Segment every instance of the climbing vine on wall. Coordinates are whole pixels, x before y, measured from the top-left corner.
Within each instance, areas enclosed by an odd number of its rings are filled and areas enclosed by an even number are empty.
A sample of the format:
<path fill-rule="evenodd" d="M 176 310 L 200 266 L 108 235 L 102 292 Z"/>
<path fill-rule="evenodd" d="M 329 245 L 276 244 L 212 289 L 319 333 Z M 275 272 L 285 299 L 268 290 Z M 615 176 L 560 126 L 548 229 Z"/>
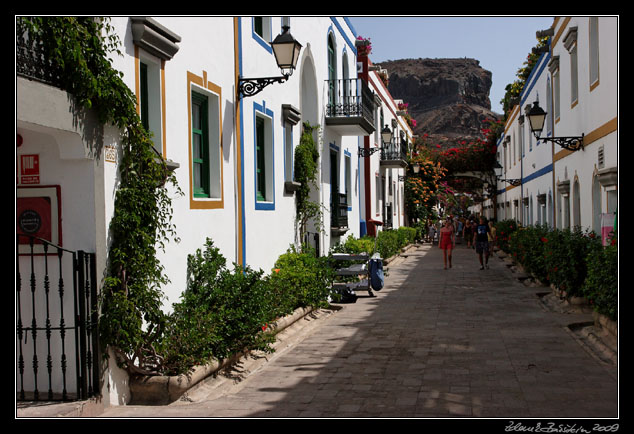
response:
<path fill-rule="evenodd" d="M 318 188 L 317 181 L 319 153 L 315 145 L 313 135 L 318 126 L 311 126 L 308 122 L 304 122 L 302 133 L 299 143 L 295 150 L 294 159 L 294 179 L 301 184 L 299 188 L 296 192 L 296 219 L 299 230 L 300 240 L 303 240 L 306 233 L 308 223 L 312 220 L 319 230 L 322 224 L 322 215 L 320 203 L 310 200 L 311 187 Z"/>
<path fill-rule="evenodd" d="M 85 17 L 18 17 L 16 25 L 17 34 L 25 34 L 32 48 L 41 58 L 46 59 L 56 78 L 53 84 L 72 94 L 78 107 L 94 110 L 101 125 L 114 125 L 121 131 L 118 187 L 116 193 L 114 211 L 110 225 L 110 238 L 108 268 L 101 296 L 100 336 L 102 345 L 110 345 L 120 357 L 123 366 L 133 371 L 140 365 L 147 365 L 153 356 L 152 343 L 161 333 L 165 318 L 161 309 L 163 296 L 160 286 L 168 281 L 158 260 L 156 249 L 164 247 L 166 241 L 176 238 L 175 229 L 171 221 L 172 211 L 168 185 L 172 186 L 180 193 L 175 177 L 168 171 L 163 158 L 154 151 L 150 134 L 143 128 L 136 110 L 136 97 L 122 79 L 122 73 L 114 69 L 109 54 L 122 54 L 118 49 L 120 42 L 107 18 Z"/>

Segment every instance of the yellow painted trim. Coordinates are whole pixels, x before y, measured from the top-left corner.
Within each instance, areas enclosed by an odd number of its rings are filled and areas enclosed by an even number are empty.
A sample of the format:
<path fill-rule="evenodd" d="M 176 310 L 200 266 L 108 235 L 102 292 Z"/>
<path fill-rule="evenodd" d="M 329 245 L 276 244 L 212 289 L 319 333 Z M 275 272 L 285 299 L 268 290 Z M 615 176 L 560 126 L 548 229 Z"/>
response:
<path fill-rule="evenodd" d="M 616 117 L 589 133 L 584 136 L 584 148 L 586 148 L 593 143 L 603 137 L 613 132 L 617 131 L 618 125 L 618 118 Z M 574 152 L 563 149 L 556 153 L 553 157 L 554 162 L 558 161 L 564 158 L 573 153 Z"/>
<path fill-rule="evenodd" d="M 569 21 L 570 23 L 571 17 L 566 17 L 563 21 L 559 29 L 555 35 L 554 35 L 551 46 L 551 50 L 553 49 L 561 38 L 563 33 L 567 28 Z M 556 19 L 557 23 L 561 17 L 557 17 Z"/>
<path fill-rule="evenodd" d="M 161 60 L 161 107 L 162 129 L 162 153 L 163 157 L 166 157 L 166 107 L 165 84 L 165 60 Z"/>
<path fill-rule="evenodd" d="M 235 154 L 236 166 L 237 191 L 238 193 L 237 198 L 238 202 L 236 206 L 237 212 L 237 262 L 240 266 L 244 266 L 245 261 L 244 257 L 245 253 L 243 247 L 243 211 L 242 206 L 243 200 L 242 183 L 241 160 L 242 156 L 240 151 L 241 135 L 241 117 L 240 102 L 234 95 L 235 119 L 235 126 L 234 130 L 236 139 Z M 234 39 L 234 77 L 235 89 L 237 89 L 239 84 L 239 29 L 239 17 L 233 17 Z"/>
<path fill-rule="evenodd" d="M 506 122 L 505 130 L 504 131 L 504 135 L 506 135 L 508 131 L 516 116 L 519 114 L 520 110 L 519 105 L 515 105 L 513 109 L 512 108 L 511 113 L 509 117 Z"/>
<path fill-rule="evenodd" d="M 136 110 L 138 115 L 140 115 L 140 67 L 139 48 L 135 44 L 134 51 L 134 57 L 135 63 L 134 67 L 135 71 L 135 86 L 136 106 Z"/>
<path fill-rule="evenodd" d="M 206 80 L 206 71 L 203 72 L 203 78 L 189 71 L 187 71 L 187 106 L 188 128 L 188 150 L 189 162 L 188 166 L 189 186 L 190 209 L 220 209 L 224 208 L 224 200 L 223 151 L 222 114 L 222 97 L 221 88 L 215 84 Z M 192 154 L 191 108 L 191 84 L 195 84 L 218 95 L 219 112 L 220 162 L 220 179 L 221 199 L 195 199 L 193 195 Z"/>

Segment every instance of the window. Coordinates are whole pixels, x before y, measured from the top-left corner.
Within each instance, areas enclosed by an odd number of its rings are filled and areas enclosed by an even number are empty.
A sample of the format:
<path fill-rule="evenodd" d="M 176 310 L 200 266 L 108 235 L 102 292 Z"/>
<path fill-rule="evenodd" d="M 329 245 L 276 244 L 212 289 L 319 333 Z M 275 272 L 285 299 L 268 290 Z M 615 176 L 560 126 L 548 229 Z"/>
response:
<path fill-rule="evenodd" d="M 292 124 L 286 122 L 284 132 L 284 181 L 293 181 L 293 156 L 293 145 L 292 141 L 293 133 Z"/>
<path fill-rule="evenodd" d="M 344 162 L 345 190 L 347 200 L 348 210 L 351 210 L 352 200 L 352 196 L 351 173 L 351 154 L 344 150 L 344 158 L 345 164 Z"/>
<path fill-rule="evenodd" d="M 196 209 L 223 208 L 222 158 L 221 105 L 221 90 L 211 82 L 207 82 L 202 78 L 188 72 L 189 98 L 189 133 L 190 151 L 189 156 L 190 176 L 190 207 Z"/>
<path fill-rule="evenodd" d="M 260 117 L 256 117 L 256 192 L 258 201 L 266 201 L 266 161 L 265 130 L 264 119 Z"/>
<path fill-rule="evenodd" d="M 590 82 L 591 90 L 598 84 L 599 76 L 599 51 L 598 28 L 598 17 L 589 17 L 589 64 Z"/>
<path fill-rule="evenodd" d="M 272 47 L 269 45 L 272 40 L 272 32 L 271 17 L 265 17 L 260 16 L 252 18 L 252 38 L 268 51 L 272 54 Z"/>
<path fill-rule="evenodd" d="M 254 103 L 254 168 L 255 208 L 262 210 L 274 210 L 275 195 L 274 194 L 274 173 L 273 128 L 273 115 L 272 111 L 265 108 L 265 106 Z"/>
<path fill-rule="evenodd" d="M 569 30 L 564 39 L 564 45 L 570 56 L 570 79 L 571 105 L 574 106 L 578 100 L 578 71 L 577 48 L 577 28 L 572 26 Z"/>
<path fill-rule="evenodd" d="M 210 197 L 209 157 L 208 139 L 209 135 L 207 122 L 208 114 L 208 103 L 206 98 L 202 95 L 192 91 L 192 103 L 191 101 L 192 112 L 191 116 L 192 122 L 192 144 L 193 186 L 194 197 Z"/>
<path fill-rule="evenodd" d="M 160 155 L 164 155 L 163 136 L 163 108 L 162 88 L 161 84 L 163 69 L 163 62 L 156 59 L 152 59 L 148 56 L 144 56 L 138 59 L 138 87 L 137 91 L 138 99 L 138 108 L 142 123 L 145 129 L 150 133 L 155 148 Z"/>
<path fill-rule="evenodd" d="M 553 79 L 554 113 L 554 119 L 557 120 L 560 118 L 560 79 L 559 70 L 556 70 L 553 75 Z"/>
<path fill-rule="evenodd" d="M 177 44 L 182 40 L 179 36 L 152 18 L 146 17 L 131 17 L 130 20 L 135 62 L 135 89 L 138 105 L 138 112 L 142 119 L 142 123 L 146 130 L 151 133 L 155 148 L 160 155 L 166 156 L 165 141 L 165 116 L 164 112 L 165 102 L 164 94 L 165 70 L 165 63 L 173 58 L 179 49 Z"/>
<path fill-rule="evenodd" d="M 329 104 L 334 105 L 336 101 L 336 63 L 334 43 L 332 36 L 329 36 L 327 50 L 328 48 L 328 56 L 327 60 L 328 66 L 329 97 Z"/>
<path fill-rule="evenodd" d="M 570 53 L 571 82 L 571 104 L 577 103 L 578 98 L 578 71 L 577 48 L 576 43 Z"/>

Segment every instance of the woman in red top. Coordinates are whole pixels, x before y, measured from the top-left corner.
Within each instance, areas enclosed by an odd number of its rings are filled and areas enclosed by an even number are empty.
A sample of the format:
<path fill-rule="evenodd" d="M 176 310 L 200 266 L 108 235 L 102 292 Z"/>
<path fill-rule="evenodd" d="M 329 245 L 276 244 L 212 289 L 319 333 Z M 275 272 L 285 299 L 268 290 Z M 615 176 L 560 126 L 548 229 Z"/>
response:
<path fill-rule="evenodd" d="M 455 229 L 453 225 L 452 220 L 448 218 L 445 222 L 445 225 L 441 228 L 439 236 L 439 247 L 443 249 L 444 261 L 444 269 L 447 269 L 447 261 L 448 259 L 450 269 L 452 266 L 452 251 L 455 245 Z"/>

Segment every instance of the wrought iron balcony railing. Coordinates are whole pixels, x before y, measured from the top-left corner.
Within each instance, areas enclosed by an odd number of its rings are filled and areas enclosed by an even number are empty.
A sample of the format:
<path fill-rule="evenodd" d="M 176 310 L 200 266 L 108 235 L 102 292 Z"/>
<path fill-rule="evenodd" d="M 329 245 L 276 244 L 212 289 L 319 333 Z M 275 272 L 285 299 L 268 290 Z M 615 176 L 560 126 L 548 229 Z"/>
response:
<path fill-rule="evenodd" d="M 40 41 L 30 39 L 22 22 L 19 18 L 16 22 L 16 74 L 23 77 L 52 85 L 56 85 L 59 81 L 59 74 L 52 67 L 50 62 L 43 52 Z"/>
<path fill-rule="evenodd" d="M 326 108 L 326 124 L 338 130 L 345 135 L 368 135 L 374 133 L 374 94 L 363 80 L 359 79 L 339 79 L 337 80 L 325 80 L 328 87 L 328 102 Z"/>
<path fill-rule="evenodd" d="M 382 166 L 393 167 L 407 167 L 407 142 L 403 140 L 395 140 L 390 143 L 385 143 L 381 149 L 381 154 L 380 163 Z"/>

